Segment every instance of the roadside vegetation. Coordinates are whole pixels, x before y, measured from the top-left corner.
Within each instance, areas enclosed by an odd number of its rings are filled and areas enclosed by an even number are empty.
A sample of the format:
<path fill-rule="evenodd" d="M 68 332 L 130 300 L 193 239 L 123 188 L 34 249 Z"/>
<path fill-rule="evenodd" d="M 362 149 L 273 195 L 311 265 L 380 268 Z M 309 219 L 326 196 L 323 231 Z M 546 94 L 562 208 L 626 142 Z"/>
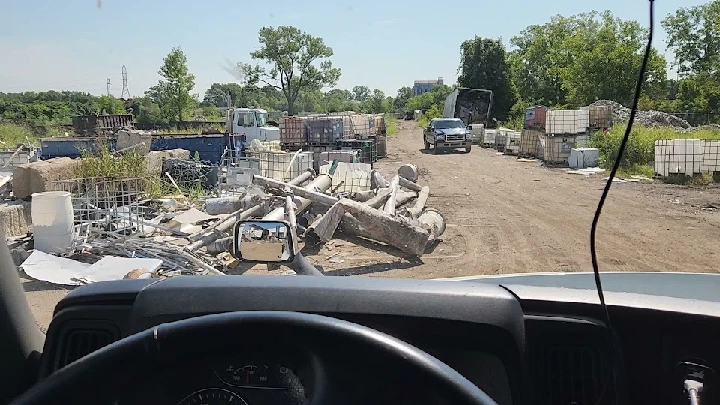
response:
<path fill-rule="evenodd" d="M 619 173 L 624 176 L 637 175 L 644 175 L 650 177 L 654 176 L 654 168 L 650 165 L 654 160 L 655 142 L 659 140 L 684 139 L 720 140 L 720 129 L 699 129 L 688 132 L 680 132 L 672 128 L 664 127 L 646 127 L 634 124 L 621 162 Z M 600 166 L 609 170 L 617 155 L 619 147 L 626 128 L 627 124 L 619 124 L 612 127 L 606 134 L 600 131 L 593 136 L 589 146 L 598 148 L 600 153 Z M 673 183 L 698 185 L 713 183 L 713 175 L 699 174 L 695 176 L 671 176 L 666 180 Z"/>
<path fill-rule="evenodd" d="M 385 114 L 384 117 L 386 128 L 386 135 L 391 136 L 397 133 L 398 129 L 398 119 L 394 116 L 390 114 Z"/>

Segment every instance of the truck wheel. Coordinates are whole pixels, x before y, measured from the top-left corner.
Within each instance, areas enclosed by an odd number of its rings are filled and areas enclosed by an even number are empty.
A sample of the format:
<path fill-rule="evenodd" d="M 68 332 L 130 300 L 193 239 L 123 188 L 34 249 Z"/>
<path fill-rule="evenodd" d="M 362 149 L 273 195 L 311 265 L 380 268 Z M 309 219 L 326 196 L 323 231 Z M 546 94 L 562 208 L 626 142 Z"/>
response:
<path fill-rule="evenodd" d="M 430 148 L 430 143 L 426 141 L 424 141 L 424 148 L 425 150 L 429 150 Z"/>
<path fill-rule="evenodd" d="M 465 153 L 470 153 L 471 151 L 472 146 L 471 148 L 471 146 L 467 146 L 465 149 Z"/>
<path fill-rule="evenodd" d="M 433 150 L 433 154 L 435 155 L 439 154 L 439 149 L 437 145 L 437 143 L 435 143 L 434 146 Z"/>

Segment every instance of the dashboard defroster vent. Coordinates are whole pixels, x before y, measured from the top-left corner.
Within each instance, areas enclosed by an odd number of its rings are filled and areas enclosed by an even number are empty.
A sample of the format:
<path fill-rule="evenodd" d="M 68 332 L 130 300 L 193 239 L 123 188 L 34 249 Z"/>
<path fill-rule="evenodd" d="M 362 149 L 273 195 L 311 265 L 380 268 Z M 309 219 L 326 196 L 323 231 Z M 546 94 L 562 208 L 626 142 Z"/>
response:
<path fill-rule="evenodd" d="M 56 369 L 59 369 L 85 356 L 110 344 L 119 339 L 119 334 L 117 330 L 111 326 L 103 323 L 88 322 L 80 328 L 75 326 L 67 329 L 61 342 Z"/>
<path fill-rule="evenodd" d="M 602 360 L 599 352 L 590 347 L 559 345 L 548 345 L 539 349 L 533 357 L 535 365 L 536 387 L 536 393 L 543 399 L 537 402 L 550 405 L 558 404 L 595 405 L 601 394 L 603 383 L 603 371 Z"/>

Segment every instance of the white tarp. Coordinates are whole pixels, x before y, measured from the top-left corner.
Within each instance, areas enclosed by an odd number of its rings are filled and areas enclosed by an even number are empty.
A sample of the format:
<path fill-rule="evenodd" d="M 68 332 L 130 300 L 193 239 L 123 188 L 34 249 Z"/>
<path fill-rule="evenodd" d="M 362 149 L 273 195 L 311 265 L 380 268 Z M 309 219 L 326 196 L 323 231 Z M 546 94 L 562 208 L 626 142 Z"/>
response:
<path fill-rule="evenodd" d="M 66 285 L 73 286 L 102 281 L 121 280 L 126 274 L 135 269 L 142 268 L 152 272 L 158 269 L 162 264 L 162 260 L 143 258 L 129 258 L 106 256 L 99 261 L 93 264 L 82 263 L 74 260 L 55 256 L 36 250 L 20 265 L 24 272 L 30 277 L 34 279 L 60 285 Z"/>

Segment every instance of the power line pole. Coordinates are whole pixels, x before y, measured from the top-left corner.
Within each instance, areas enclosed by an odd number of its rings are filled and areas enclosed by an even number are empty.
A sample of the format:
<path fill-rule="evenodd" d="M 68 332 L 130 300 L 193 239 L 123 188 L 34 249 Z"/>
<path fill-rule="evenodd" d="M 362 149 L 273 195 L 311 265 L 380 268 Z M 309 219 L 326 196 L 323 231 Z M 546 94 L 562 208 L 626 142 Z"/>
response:
<path fill-rule="evenodd" d="M 127 70 L 125 66 L 123 64 L 122 69 L 122 82 L 123 86 L 121 94 L 121 98 L 127 99 L 131 98 L 128 87 L 128 79 Z"/>
<path fill-rule="evenodd" d="M 111 96 L 111 82 L 110 78 L 107 78 L 107 82 L 106 86 L 107 90 L 107 96 Z"/>

